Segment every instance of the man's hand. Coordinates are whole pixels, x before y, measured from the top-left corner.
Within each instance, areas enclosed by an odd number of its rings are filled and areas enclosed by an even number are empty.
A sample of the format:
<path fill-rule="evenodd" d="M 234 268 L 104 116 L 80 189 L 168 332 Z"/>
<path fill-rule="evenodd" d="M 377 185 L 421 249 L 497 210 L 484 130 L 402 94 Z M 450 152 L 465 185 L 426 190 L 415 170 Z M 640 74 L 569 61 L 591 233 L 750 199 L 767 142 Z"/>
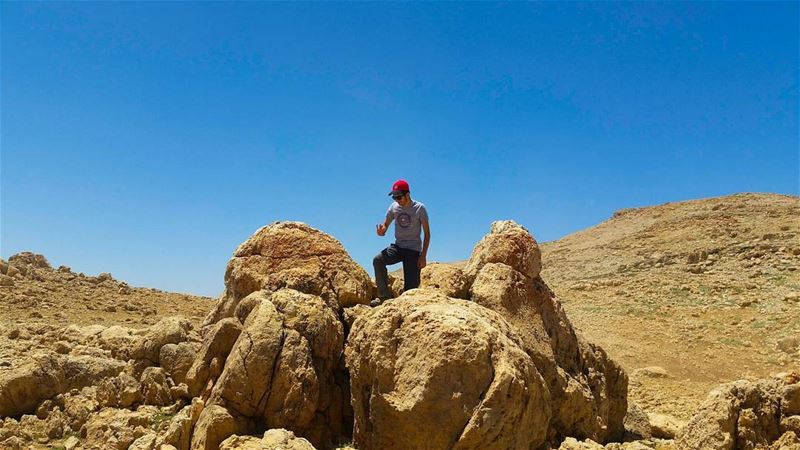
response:
<path fill-rule="evenodd" d="M 386 232 L 387 229 L 385 225 L 383 224 L 379 224 L 377 225 L 376 226 L 376 232 L 378 236 L 384 236 Z"/>
<path fill-rule="evenodd" d="M 418 269 L 420 270 L 426 266 L 426 256 L 424 255 L 420 255 L 418 261 Z"/>

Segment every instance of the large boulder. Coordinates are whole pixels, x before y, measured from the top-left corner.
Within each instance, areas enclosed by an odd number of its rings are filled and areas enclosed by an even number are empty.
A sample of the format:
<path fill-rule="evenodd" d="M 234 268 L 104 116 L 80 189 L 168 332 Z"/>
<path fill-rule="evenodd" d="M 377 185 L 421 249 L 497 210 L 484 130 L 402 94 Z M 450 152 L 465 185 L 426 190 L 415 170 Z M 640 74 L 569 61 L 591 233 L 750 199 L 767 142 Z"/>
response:
<path fill-rule="evenodd" d="M 491 232 L 477 244 L 464 271 L 471 277 L 470 297 L 473 301 L 500 314 L 510 323 L 521 338 L 523 347 L 533 360 L 546 382 L 549 393 L 550 409 L 554 412 L 549 431 L 551 440 L 559 440 L 568 436 L 602 442 L 621 439 L 624 434 L 623 420 L 627 410 L 627 376 L 621 367 L 608 357 L 603 349 L 586 341 L 575 330 L 561 305 L 539 275 L 541 265 L 539 248 L 532 236 L 522 227 L 510 221 L 494 222 Z"/>
<path fill-rule="evenodd" d="M 755 381 L 740 380 L 722 385 L 712 391 L 675 440 L 676 450 L 745 450 L 765 448 L 778 448 L 773 444 L 780 439 L 782 434 L 792 432 L 782 429 L 782 419 L 793 416 L 793 406 L 785 397 L 800 386 L 800 375 L 795 373 L 781 375 Z"/>
<path fill-rule="evenodd" d="M 541 252 L 533 236 L 523 227 L 512 221 L 497 221 L 492 223 L 490 233 L 485 236 L 477 243 L 463 272 L 472 280 L 486 263 L 502 263 L 513 268 L 529 278 L 537 278 L 541 270 Z"/>
<path fill-rule="evenodd" d="M 343 349 L 344 331 L 335 310 L 320 297 L 289 289 L 282 289 L 269 294 L 265 291 L 248 315 L 240 333 L 226 360 L 221 374 L 214 384 L 207 405 L 223 407 L 231 419 L 209 423 L 237 423 L 239 418 L 263 428 L 285 428 L 321 447 L 327 447 L 344 433 L 342 415 L 346 405 L 345 389 L 335 374 Z M 195 434 L 210 434 L 203 430 L 206 407 L 195 429 Z M 228 427 L 222 431 L 240 434 L 246 432 L 240 428 L 232 429 Z M 214 448 L 206 444 L 196 446 L 192 448 Z"/>
<path fill-rule="evenodd" d="M 52 268 L 45 256 L 40 254 L 36 254 L 31 252 L 21 252 L 9 257 L 8 263 L 17 267 L 24 266 L 28 266 L 36 268 L 48 269 Z"/>
<path fill-rule="evenodd" d="M 41 402 L 62 393 L 99 383 L 102 379 L 118 375 L 126 367 L 123 362 L 111 359 L 82 356 L 66 356 L 42 355 L 12 370 L 0 372 L 0 418 L 7 416 L 14 416 L 33 413 Z"/>
<path fill-rule="evenodd" d="M 241 333 L 241 323 L 235 318 L 226 318 L 213 325 L 207 333 L 201 348 L 186 375 L 186 382 L 191 396 L 197 396 L 207 390 L 210 395 L 210 389 L 220 374 L 222 366 Z M 208 394 L 203 396 L 207 398 Z"/>
<path fill-rule="evenodd" d="M 196 359 L 198 347 L 197 343 L 184 342 L 177 344 L 167 344 L 162 347 L 159 353 L 159 359 L 160 365 L 174 382 L 176 384 L 184 383 L 186 380 L 186 375 Z"/>
<path fill-rule="evenodd" d="M 315 450 L 313 446 L 305 439 L 296 437 L 293 432 L 283 429 L 272 429 L 266 431 L 262 438 L 251 436 L 232 436 L 221 443 L 220 450 Z"/>
<path fill-rule="evenodd" d="M 393 448 L 442 449 L 459 448 L 503 449 L 510 448 L 536 448 L 544 444 L 551 415 L 546 387 L 532 360 L 523 349 L 520 337 L 500 315 L 469 301 L 448 298 L 436 290 L 417 289 L 410 291 L 378 308 L 359 314 L 352 326 L 346 349 L 346 360 L 351 376 L 352 403 L 355 415 L 354 446 L 362 450 Z"/>
<path fill-rule="evenodd" d="M 206 318 L 203 325 L 208 326 L 224 318 L 233 316 L 240 301 L 253 292 L 261 290 L 275 291 L 282 288 L 288 288 L 321 297 L 327 304 L 336 308 L 369 303 L 373 296 L 374 286 L 369 276 L 347 253 L 339 241 L 320 231 L 300 222 L 276 222 L 260 229 L 236 249 L 227 266 L 225 277 L 225 290 L 215 307 Z"/>
<path fill-rule="evenodd" d="M 144 335 L 139 337 L 134 341 L 131 355 L 133 359 L 142 360 L 151 365 L 155 366 L 159 365 L 160 359 L 160 355 L 162 347 L 168 344 L 176 344 L 188 341 L 193 338 L 192 329 L 192 324 L 184 317 L 176 316 L 164 318 L 150 327 Z"/>
<path fill-rule="evenodd" d="M 211 405 L 204 408 L 200 414 L 192 434 L 191 443 L 191 450 L 215 450 L 219 449 L 220 443 L 229 437 L 235 434 L 244 434 L 252 429 L 252 425 L 244 418 L 233 416 L 225 407 L 218 405 Z"/>
<path fill-rule="evenodd" d="M 449 297 L 469 299 L 469 283 L 467 278 L 461 269 L 451 264 L 433 263 L 427 265 L 421 271 L 420 287 L 436 289 Z"/>

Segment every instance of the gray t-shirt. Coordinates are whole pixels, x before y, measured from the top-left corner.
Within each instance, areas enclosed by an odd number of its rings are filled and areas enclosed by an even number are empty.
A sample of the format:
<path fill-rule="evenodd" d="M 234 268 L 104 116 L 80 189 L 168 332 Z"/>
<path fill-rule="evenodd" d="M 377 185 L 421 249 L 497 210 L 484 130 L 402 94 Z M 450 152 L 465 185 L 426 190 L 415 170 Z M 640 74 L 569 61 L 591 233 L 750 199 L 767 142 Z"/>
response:
<path fill-rule="evenodd" d="M 428 221 L 428 215 L 425 206 L 421 202 L 413 201 L 406 207 L 401 207 L 397 202 L 393 202 L 387 210 L 386 219 L 395 221 L 395 231 L 396 245 L 399 247 L 413 250 L 421 252 L 422 248 L 421 231 L 421 220 Z"/>

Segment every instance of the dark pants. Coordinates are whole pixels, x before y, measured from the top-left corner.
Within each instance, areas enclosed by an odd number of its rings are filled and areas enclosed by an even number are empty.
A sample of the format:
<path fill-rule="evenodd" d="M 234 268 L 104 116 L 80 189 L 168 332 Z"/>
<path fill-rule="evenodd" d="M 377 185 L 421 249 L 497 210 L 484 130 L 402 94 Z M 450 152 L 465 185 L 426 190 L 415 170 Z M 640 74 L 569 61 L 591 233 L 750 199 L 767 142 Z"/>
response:
<path fill-rule="evenodd" d="M 395 244 L 392 244 L 374 257 L 373 262 L 376 282 L 378 289 L 378 294 L 380 298 L 391 298 L 392 296 L 388 286 L 388 277 L 387 266 L 401 262 L 403 263 L 404 283 L 404 291 L 419 287 L 420 281 L 420 270 L 418 267 L 418 259 L 421 253 L 416 251 L 399 247 Z"/>

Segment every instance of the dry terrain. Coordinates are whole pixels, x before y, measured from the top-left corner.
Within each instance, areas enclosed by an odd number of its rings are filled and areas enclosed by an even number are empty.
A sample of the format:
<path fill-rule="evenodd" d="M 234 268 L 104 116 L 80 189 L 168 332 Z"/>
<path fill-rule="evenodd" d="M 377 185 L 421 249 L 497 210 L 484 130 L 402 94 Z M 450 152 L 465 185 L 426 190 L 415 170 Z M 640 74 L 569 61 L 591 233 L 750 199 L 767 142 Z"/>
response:
<path fill-rule="evenodd" d="M 106 273 L 95 275 L 75 273 L 67 266 L 52 267 L 44 256 L 25 252 L 10 258 L 11 275 L 0 275 L 0 368 L 10 368 L 26 360 L 27 356 L 39 350 L 51 350 L 54 337 L 60 336 L 69 325 L 101 325 L 106 327 L 116 325 L 132 328 L 145 328 L 168 316 L 184 316 L 198 326 L 213 303 L 211 298 L 185 294 L 171 293 L 149 288 L 132 287 Z"/>
<path fill-rule="evenodd" d="M 603 348 L 631 374 L 629 398 L 650 411 L 668 413 L 687 420 L 711 388 L 723 382 L 796 369 L 800 364 L 800 201 L 798 197 L 769 194 L 743 194 L 622 210 L 603 223 L 542 246 L 543 278 L 559 297 L 575 327 Z"/>
<path fill-rule="evenodd" d="M 240 247 L 229 263 L 230 279 L 220 300 L 130 286 L 108 274 L 83 275 L 63 266 L 54 268 L 43 256 L 25 252 L 0 262 L 0 387 L 16 390 L 4 405 L 14 411 L 0 421 L 0 448 L 13 441 L 17 448 L 103 448 L 82 445 L 112 439 L 116 449 L 136 440 L 149 450 L 159 438 L 185 442 L 186 434 L 171 435 L 170 430 L 188 426 L 192 443 L 209 424 L 197 419 L 203 400 L 211 403 L 205 414 L 226 413 L 209 398 L 212 386 L 220 397 L 243 389 L 221 373 L 221 364 L 233 373 L 248 374 L 246 363 L 272 361 L 270 339 L 264 338 L 264 354 L 236 353 L 239 333 L 261 333 L 276 325 L 285 336 L 331 328 L 316 345 L 331 350 L 330 362 L 342 355 L 341 320 L 351 327 L 356 316 L 373 318 L 359 322 L 379 329 L 391 313 L 398 316 L 392 323 L 399 327 L 415 308 L 451 302 L 464 318 L 472 317 L 469 309 L 421 289 L 417 303 L 413 293 L 374 309 L 367 308 L 374 285 L 334 239 L 302 224 L 288 223 L 261 230 Z M 648 413 L 665 413 L 686 422 L 694 414 L 711 389 L 724 382 L 800 370 L 800 197 L 768 194 L 743 194 L 619 211 L 607 221 L 554 242 L 541 244 L 541 262 L 531 236 L 520 254 L 515 253 L 516 237 L 478 243 L 470 264 L 434 265 L 423 272 L 423 288 L 432 286 L 497 311 L 522 331 L 540 317 L 557 324 L 558 309 L 510 313 L 505 302 L 520 297 L 523 306 L 540 308 L 552 301 L 547 286 L 554 292 L 576 329 L 607 352 L 630 376 L 628 400 Z M 34 383 L 41 395 L 38 408 L 24 407 L 26 382 L 47 379 L 48 369 L 59 375 L 59 387 L 51 392 Z M 342 382 L 339 366 L 316 361 L 313 370 L 302 365 L 292 377 L 325 367 L 331 377 L 321 379 L 326 393 Z M 243 319 L 259 304 L 279 304 L 280 322 L 265 310 L 255 318 L 266 325 L 249 328 Z M 316 439 L 344 431 L 327 427 L 336 421 L 325 420 L 295 429 Z M 305 336 L 283 350 L 293 362 L 305 360 Z M 535 292 L 514 293 L 514 279 L 539 280 Z M 351 361 L 367 351 L 375 339 L 354 340 Z M 316 310 L 340 312 L 317 316 L 284 306 L 311 304 L 318 303 Z M 318 417 L 337 417 L 329 401 L 314 406 Z M 531 353 L 546 333 L 522 335 Z M 521 236 L 516 226 L 500 224 L 497 231 L 501 236 Z M 671 441 L 645 441 L 645 448 L 672 449 Z M 314 293 L 311 297 L 298 292 L 273 296 L 272 291 L 286 287 Z M 413 342 L 423 343 L 408 355 L 426 354 L 425 333 Z M 313 325 L 290 330 L 294 314 Z M 77 366 L 93 378 L 68 380 Z M 361 370 L 365 387 L 376 383 L 373 372 Z M 275 398 L 308 406 L 279 390 Z M 378 449 L 376 436 L 361 434 L 361 440 Z M 586 386 L 581 370 L 568 368 L 569 374 Z M 557 424 L 578 431 L 578 424 Z M 214 346 L 227 340 L 225 352 Z M 457 336 L 458 326 L 444 335 Z M 565 445 L 563 449 L 596 448 Z M 245 380 L 249 389 L 260 383 Z M 371 328 L 363 336 L 378 336 Z M 599 350 L 591 358 L 605 358 Z M 499 254 L 507 264 L 496 264 Z"/>

